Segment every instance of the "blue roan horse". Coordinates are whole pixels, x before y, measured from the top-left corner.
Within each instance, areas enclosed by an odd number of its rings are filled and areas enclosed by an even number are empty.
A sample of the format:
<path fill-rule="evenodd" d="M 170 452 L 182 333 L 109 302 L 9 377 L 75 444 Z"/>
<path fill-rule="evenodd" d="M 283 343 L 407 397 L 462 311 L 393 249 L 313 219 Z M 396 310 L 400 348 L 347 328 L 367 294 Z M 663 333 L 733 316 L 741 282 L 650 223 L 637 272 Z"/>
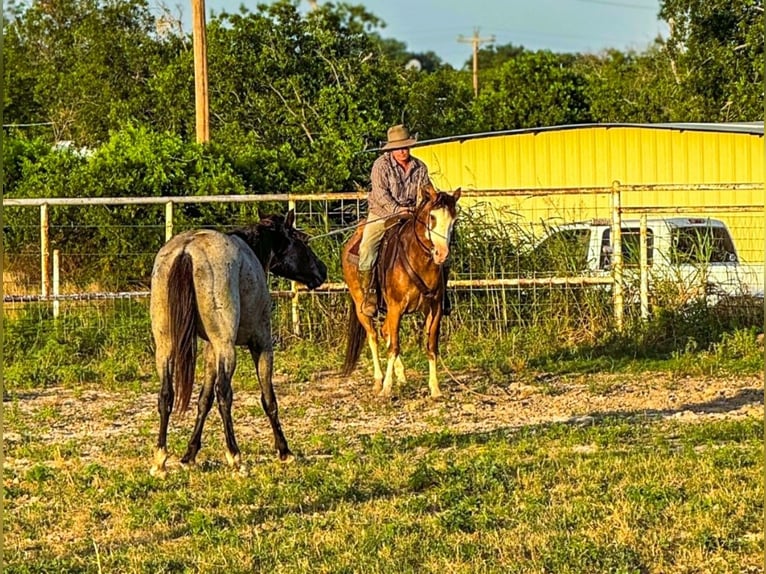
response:
<path fill-rule="evenodd" d="M 168 457 L 166 445 L 169 417 L 174 407 L 182 412 L 189 407 L 194 379 L 197 336 L 204 340 L 204 382 L 198 398 L 196 424 L 181 463 L 193 463 L 200 448 L 203 427 L 215 393 L 226 436 L 226 460 L 233 467 L 240 468 L 240 452 L 235 439 L 231 415 L 233 395 L 231 382 L 236 366 L 235 345 L 247 346 L 254 361 L 261 389 L 261 401 L 272 427 L 279 459 L 286 460 L 292 457 L 279 421 L 277 401 L 272 384 L 273 357 L 271 323 L 271 300 L 266 278 L 268 272 L 302 283 L 314 290 L 326 280 L 327 270 L 307 244 L 307 236 L 293 228 L 294 214 L 292 210 L 285 217 L 278 215 L 262 216 L 256 225 L 225 234 L 211 230 L 186 231 L 172 238 L 158 251 L 152 272 L 150 314 L 156 350 L 156 366 L 161 383 L 158 405 L 160 420 L 159 434 L 151 474 L 162 477 L 166 475 L 165 464 Z"/>

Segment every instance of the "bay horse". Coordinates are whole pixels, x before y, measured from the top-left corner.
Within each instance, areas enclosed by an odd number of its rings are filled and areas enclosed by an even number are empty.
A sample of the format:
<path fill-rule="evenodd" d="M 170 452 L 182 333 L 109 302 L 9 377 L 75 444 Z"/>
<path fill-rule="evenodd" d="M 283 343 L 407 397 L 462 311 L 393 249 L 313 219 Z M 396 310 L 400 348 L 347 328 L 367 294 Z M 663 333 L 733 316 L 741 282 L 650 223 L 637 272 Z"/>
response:
<path fill-rule="evenodd" d="M 346 354 L 343 369 L 344 375 L 349 375 L 357 364 L 365 337 L 372 355 L 375 393 L 385 396 L 391 395 L 394 373 L 399 383 L 404 383 L 406 379 L 400 355 L 399 329 L 402 315 L 419 311 L 423 313 L 429 373 L 428 383 L 432 398 L 441 396 L 436 369 L 440 326 L 445 287 L 441 268 L 449 255 L 450 238 L 457 215 L 456 204 L 462 192 L 458 188 L 452 195 L 437 191 L 429 184 L 420 190 L 418 204 L 413 213 L 403 217 L 384 234 L 375 268 L 378 281 L 378 310 L 385 306 L 385 317 L 382 327 L 382 333 L 387 343 L 388 356 L 385 379 L 382 372 L 378 352 L 378 336 L 373 319 L 363 314 L 361 308 L 364 295 L 358 279 L 358 248 L 363 229 L 362 224 L 344 247 L 341 258 L 344 278 L 352 300 L 350 304 Z"/>
<path fill-rule="evenodd" d="M 307 244 L 308 236 L 294 228 L 295 211 L 291 210 L 285 215 L 259 215 L 260 220 L 257 224 L 225 233 L 207 229 L 186 231 L 171 238 L 157 253 L 152 272 L 150 298 L 151 327 L 156 348 L 155 359 L 161 385 L 158 402 L 160 421 L 159 434 L 150 474 L 161 477 L 166 476 L 168 421 L 173 410 L 187 411 L 194 381 L 197 336 L 204 341 L 204 381 L 198 397 L 196 424 L 181 463 L 193 464 L 200 449 L 203 426 L 212 405 L 214 391 L 223 424 L 226 442 L 225 458 L 230 466 L 239 470 L 242 458 L 235 437 L 231 414 L 233 395 L 231 384 L 236 365 L 236 346 L 247 346 L 254 362 L 261 391 L 261 404 L 271 424 L 279 459 L 284 461 L 292 458 L 278 418 L 278 406 L 272 383 L 273 355 L 271 324 L 271 299 L 267 282 L 269 272 L 304 284 L 311 289 L 318 288 L 327 278 L 327 268 Z"/>

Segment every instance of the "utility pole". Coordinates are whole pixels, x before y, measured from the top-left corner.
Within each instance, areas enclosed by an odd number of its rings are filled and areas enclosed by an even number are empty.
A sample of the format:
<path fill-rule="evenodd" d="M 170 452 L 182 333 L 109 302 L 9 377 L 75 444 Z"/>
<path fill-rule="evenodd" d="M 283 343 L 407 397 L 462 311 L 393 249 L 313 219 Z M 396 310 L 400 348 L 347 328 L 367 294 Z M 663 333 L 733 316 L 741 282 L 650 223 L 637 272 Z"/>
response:
<path fill-rule="evenodd" d="M 474 28 L 473 36 L 470 38 L 466 38 L 461 34 L 456 41 L 463 43 L 472 43 L 473 61 L 473 84 L 475 97 L 478 97 L 478 51 L 479 45 L 486 42 L 493 43 L 495 42 L 495 36 L 493 35 L 487 38 L 480 38 L 478 28 Z"/>
<path fill-rule="evenodd" d="M 194 57 L 195 97 L 196 119 L 196 137 L 198 143 L 205 143 L 209 141 L 209 111 L 206 43 L 205 4 L 205 0 L 192 0 L 193 49 Z"/>

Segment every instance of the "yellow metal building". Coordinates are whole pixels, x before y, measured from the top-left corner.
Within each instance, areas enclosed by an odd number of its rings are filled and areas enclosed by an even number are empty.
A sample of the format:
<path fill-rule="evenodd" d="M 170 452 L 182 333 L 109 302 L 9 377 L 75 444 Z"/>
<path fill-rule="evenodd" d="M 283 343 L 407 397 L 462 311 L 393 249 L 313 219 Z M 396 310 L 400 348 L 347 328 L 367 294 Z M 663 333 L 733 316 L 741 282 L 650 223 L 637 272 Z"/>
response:
<path fill-rule="evenodd" d="M 729 225 L 743 260 L 751 262 L 764 261 L 764 124 L 758 123 L 707 124 L 699 123 L 570 125 L 460 136 L 422 142 L 413 149 L 413 154 L 426 161 L 436 187 L 448 190 L 459 188 L 484 192 L 525 189 L 531 191 L 527 195 L 496 198 L 487 201 L 533 222 L 562 222 L 610 216 L 611 198 L 607 193 L 593 193 L 593 188 L 609 188 L 617 180 L 623 188 L 621 199 L 627 218 L 636 217 L 641 208 L 666 209 L 668 214 L 693 213 L 696 207 L 701 215 L 722 219 Z M 592 193 L 553 195 L 551 190 L 590 188 Z M 727 188 L 727 184 L 749 184 L 746 189 Z M 631 190 L 630 186 L 650 186 L 641 190 Z M 698 189 L 705 186 L 717 189 Z"/>

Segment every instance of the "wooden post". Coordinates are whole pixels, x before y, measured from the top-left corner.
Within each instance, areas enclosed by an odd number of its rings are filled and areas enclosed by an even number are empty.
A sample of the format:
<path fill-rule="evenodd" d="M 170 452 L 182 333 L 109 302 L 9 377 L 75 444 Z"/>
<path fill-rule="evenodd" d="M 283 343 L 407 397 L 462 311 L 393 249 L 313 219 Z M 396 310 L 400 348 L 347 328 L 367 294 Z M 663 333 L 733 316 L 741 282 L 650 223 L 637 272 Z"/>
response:
<path fill-rule="evenodd" d="M 291 301 L 291 312 L 294 336 L 300 336 L 300 321 L 299 304 L 298 283 L 295 281 L 291 281 L 291 291 L 293 294 Z M 288 210 L 295 210 L 296 206 L 295 200 L 290 199 L 288 202 Z"/>
<path fill-rule="evenodd" d="M 174 205 L 172 201 L 168 201 L 165 205 L 165 242 L 169 241 L 173 235 L 173 223 Z"/>
<path fill-rule="evenodd" d="M 53 319 L 58 319 L 60 308 L 60 303 L 57 298 L 60 293 L 60 265 L 59 250 L 55 249 L 53 252 L 53 258 L 52 262 L 53 266 L 53 289 L 52 293 L 54 298 L 53 301 Z"/>
<path fill-rule="evenodd" d="M 50 259 L 49 236 L 49 223 L 48 204 L 43 203 L 40 207 L 40 235 L 41 257 L 41 297 L 47 298 L 51 289 L 50 267 L 49 263 Z"/>
<path fill-rule="evenodd" d="M 649 316 L 648 289 L 648 275 L 649 271 L 648 258 L 648 240 L 647 217 L 645 213 L 640 216 L 640 311 L 642 320 L 647 320 Z"/>
<path fill-rule="evenodd" d="M 622 331 L 624 320 L 623 265 L 622 249 L 621 226 L 621 214 L 620 185 L 618 181 L 614 181 L 612 187 L 612 265 L 613 287 L 613 298 L 615 325 L 618 331 Z"/>
<path fill-rule="evenodd" d="M 209 141 L 209 115 L 206 40 L 205 7 L 205 0 L 192 0 L 193 51 L 194 56 L 195 97 L 196 119 L 196 135 L 198 143 L 205 143 Z"/>

